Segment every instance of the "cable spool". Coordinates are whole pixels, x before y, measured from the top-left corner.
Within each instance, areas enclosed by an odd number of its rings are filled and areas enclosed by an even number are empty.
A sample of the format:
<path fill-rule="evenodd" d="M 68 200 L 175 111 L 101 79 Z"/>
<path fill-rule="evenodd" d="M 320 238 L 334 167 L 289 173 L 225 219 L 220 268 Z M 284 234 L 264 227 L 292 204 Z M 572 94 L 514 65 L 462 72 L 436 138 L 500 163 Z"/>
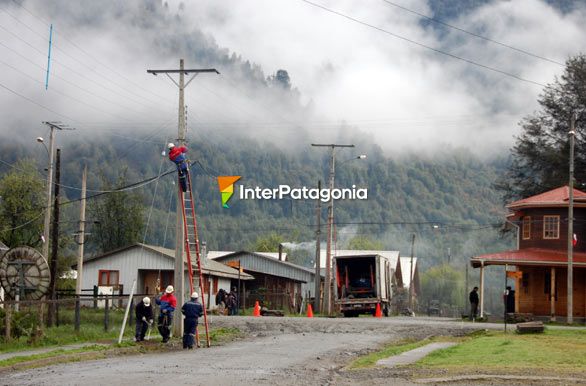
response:
<path fill-rule="evenodd" d="M 47 262 L 41 253 L 32 248 L 23 246 L 10 249 L 0 258 L 0 283 L 6 292 L 6 296 L 12 299 L 16 299 L 16 295 L 19 295 L 20 300 L 39 300 L 48 292 L 50 280 L 50 270 Z"/>

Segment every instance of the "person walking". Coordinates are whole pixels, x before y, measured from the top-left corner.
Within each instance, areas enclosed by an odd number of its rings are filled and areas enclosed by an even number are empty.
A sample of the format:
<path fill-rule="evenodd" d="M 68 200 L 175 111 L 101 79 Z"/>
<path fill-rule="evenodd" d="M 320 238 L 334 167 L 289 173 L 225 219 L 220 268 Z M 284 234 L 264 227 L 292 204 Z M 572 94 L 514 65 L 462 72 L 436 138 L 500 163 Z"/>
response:
<path fill-rule="evenodd" d="M 169 151 L 168 155 L 170 160 L 176 164 L 178 172 L 180 185 L 183 192 L 187 192 L 187 176 L 189 165 L 185 153 L 187 152 L 187 148 L 184 146 L 176 147 L 173 143 L 169 143 L 168 146 Z"/>
<path fill-rule="evenodd" d="M 149 297 L 144 297 L 136 306 L 135 308 L 136 324 L 135 341 L 138 342 L 144 341 L 144 339 L 149 327 L 153 324 L 153 311 L 150 299 Z"/>
<path fill-rule="evenodd" d="M 471 304 L 470 320 L 475 320 L 478 312 L 479 297 L 478 294 L 478 287 L 474 287 L 472 291 L 470 292 L 469 296 L 470 306 Z"/>
<path fill-rule="evenodd" d="M 170 332 L 170 327 L 172 324 L 173 316 L 177 303 L 176 297 L 173 295 L 174 289 L 172 285 L 168 285 L 166 289 L 164 295 L 156 299 L 156 304 L 160 306 L 160 311 L 158 319 L 158 329 L 163 339 L 163 344 L 169 341 L 171 330 Z"/>
<path fill-rule="evenodd" d="M 230 317 L 231 316 L 237 315 L 238 307 L 238 295 L 235 287 L 233 287 L 231 292 L 227 295 L 226 301 L 226 305 L 228 309 L 229 313 Z"/>
<path fill-rule="evenodd" d="M 203 309 L 202 305 L 198 301 L 199 296 L 197 292 L 193 292 L 189 301 L 184 304 L 181 309 L 182 314 L 185 316 L 184 323 L 183 348 L 186 349 L 193 349 L 194 343 L 194 339 L 196 335 L 198 322 L 198 318 L 203 315 Z"/>

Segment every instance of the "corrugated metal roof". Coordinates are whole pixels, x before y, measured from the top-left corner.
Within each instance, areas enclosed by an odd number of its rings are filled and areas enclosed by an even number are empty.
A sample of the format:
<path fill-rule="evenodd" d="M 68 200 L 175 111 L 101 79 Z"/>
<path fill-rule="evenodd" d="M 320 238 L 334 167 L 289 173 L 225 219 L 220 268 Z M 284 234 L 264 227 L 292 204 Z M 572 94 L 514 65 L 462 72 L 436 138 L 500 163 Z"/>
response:
<path fill-rule="evenodd" d="M 473 267 L 478 267 L 482 264 L 486 266 L 489 265 L 535 265 L 558 266 L 567 266 L 567 251 L 550 250 L 537 248 L 525 248 L 527 249 L 505 251 L 503 252 L 482 255 L 471 258 L 471 263 Z M 573 264 L 580 266 L 586 266 L 586 253 L 573 252 Z"/>
<path fill-rule="evenodd" d="M 207 256 L 209 257 L 207 258 L 214 260 L 219 258 L 220 257 L 231 254 L 237 252 L 235 251 L 209 251 Z M 279 260 L 279 253 L 277 252 L 251 252 L 253 253 L 266 256 L 274 259 Z M 282 252 L 282 257 L 281 257 L 283 261 L 287 261 L 287 253 Z"/>
<path fill-rule="evenodd" d="M 569 202 L 569 186 L 564 186 L 536 195 L 513 202 L 505 206 L 509 209 L 516 209 L 538 207 L 567 207 Z M 586 200 L 586 193 L 577 189 L 573 189 L 574 199 L 577 203 L 582 203 L 582 207 Z"/>
<path fill-rule="evenodd" d="M 224 262 L 231 261 L 239 261 L 244 269 L 249 271 L 263 273 L 276 276 L 283 277 L 302 282 L 310 282 L 315 274 L 312 269 L 304 267 L 285 261 L 280 261 L 269 256 L 253 252 L 239 251 L 232 254 L 223 256 L 215 260 Z"/>
<path fill-rule="evenodd" d="M 236 279 L 238 278 L 238 270 L 213 260 L 202 258 L 201 261 L 203 273 L 207 275 L 226 277 Z M 149 245 L 140 243 L 135 243 L 137 244 L 114 250 L 104 254 L 84 259 L 84 263 L 101 259 L 108 256 L 133 248 L 143 248 L 160 254 L 161 255 L 174 260 L 175 256 L 175 250 L 162 247 Z M 243 280 L 254 280 L 253 276 L 246 273 L 241 273 L 239 277 Z M 192 266 L 197 269 L 197 262 L 193 258 Z"/>

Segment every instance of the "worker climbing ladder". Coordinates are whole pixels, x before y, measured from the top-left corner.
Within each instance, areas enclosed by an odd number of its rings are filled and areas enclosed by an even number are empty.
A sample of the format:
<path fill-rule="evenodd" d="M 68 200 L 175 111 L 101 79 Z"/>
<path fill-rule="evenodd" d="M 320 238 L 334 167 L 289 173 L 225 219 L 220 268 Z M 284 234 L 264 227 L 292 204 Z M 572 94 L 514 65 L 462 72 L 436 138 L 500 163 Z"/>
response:
<path fill-rule="evenodd" d="M 207 347 L 210 347 L 210 342 L 209 327 L 207 319 L 207 313 L 205 299 L 205 289 L 203 283 L 203 278 L 201 262 L 200 249 L 197 227 L 197 221 L 195 209 L 195 202 L 193 196 L 193 189 L 189 170 L 187 170 L 184 177 L 187 183 L 187 188 L 185 192 L 182 191 L 181 184 L 179 184 L 179 195 L 182 207 L 185 247 L 189 277 L 190 293 L 194 293 L 194 288 L 192 256 L 196 256 L 197 265 L 197 269 L 199 276 L 199 291 L 202 304 L 205 329 Z M 196 328 L 196 339 L 198 348 L 200 344 L 198 331 Z"/>

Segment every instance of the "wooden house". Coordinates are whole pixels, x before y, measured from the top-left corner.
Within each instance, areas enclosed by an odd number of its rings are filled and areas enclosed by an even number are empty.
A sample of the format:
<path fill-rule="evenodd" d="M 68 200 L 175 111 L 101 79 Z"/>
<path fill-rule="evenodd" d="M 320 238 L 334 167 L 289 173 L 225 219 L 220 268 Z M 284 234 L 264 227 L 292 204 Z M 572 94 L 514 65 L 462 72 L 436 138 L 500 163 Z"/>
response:
<path fill-rule="evenodd" d="M 565 186 L 511 203 L 506 206 L 509 211 L 506 222 L 517 230 L 517 249 L 472 257 L 471 262 L 472 266 L 480 269 L 480 316 L 484 314 L 484 268 L 493 265 L 506 266 L 509 273 L 509 285 L 515 290 L 514 309 L 515 313 L 529 313 L 540 319 L 566 319 L 567 313 L 568 254 L 569 248 L 573 248 L 573 317 L 577 320 L 585 320 L 586 316 L 586 193 L 574 188 L 574 217 L 573 228 L 576 239 L 572 244 L 573 235 L 568 235 L 569 188 Z"/>

